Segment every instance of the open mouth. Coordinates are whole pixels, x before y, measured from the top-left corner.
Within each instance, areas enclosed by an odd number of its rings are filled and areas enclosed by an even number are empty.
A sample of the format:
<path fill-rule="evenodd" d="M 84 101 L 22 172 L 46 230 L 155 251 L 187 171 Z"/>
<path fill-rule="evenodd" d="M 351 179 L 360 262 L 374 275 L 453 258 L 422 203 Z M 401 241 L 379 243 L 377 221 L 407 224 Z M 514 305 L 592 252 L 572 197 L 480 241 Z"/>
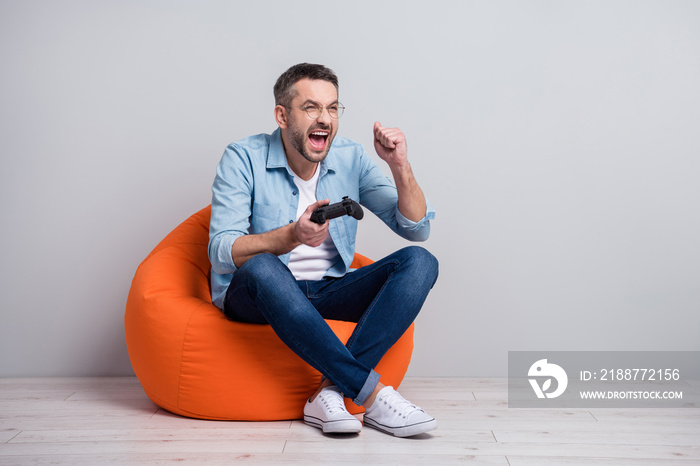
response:
<path fill-rule="evenodd" d="M 329 131 L 322 130 L 318 130 L 310 133 L 308 137 L 311 148 L 317 151 L 320 151 L 325 149 L 329 135 Z"/>

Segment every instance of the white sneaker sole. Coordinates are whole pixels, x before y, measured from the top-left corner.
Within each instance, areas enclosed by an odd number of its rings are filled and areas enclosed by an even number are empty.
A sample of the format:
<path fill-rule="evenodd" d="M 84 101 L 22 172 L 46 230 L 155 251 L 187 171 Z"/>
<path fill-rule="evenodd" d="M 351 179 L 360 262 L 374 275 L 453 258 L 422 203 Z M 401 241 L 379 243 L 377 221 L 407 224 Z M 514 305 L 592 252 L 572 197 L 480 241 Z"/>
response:
<path fill-rule="evenodd" d="M 365 425 L 397 437 L 408 437 L 420 434 L 434 430 L 437 428 L 437 421 L 433 419 L 419 423 L 400 427 L 393 427 L 380 424 L 376 422 L 372 419 L 365 416 L 364 421 Z"/>
<path fill-rule="evenodd" d="M 304 422 L 308 425 L 321 429 L 325 433 L 359 433 L 362 428 L 362 424 L 358 419 L 353 419 L 330 421 L 322 421 L 321 419 L 308 415 L 304 415 Z"/>

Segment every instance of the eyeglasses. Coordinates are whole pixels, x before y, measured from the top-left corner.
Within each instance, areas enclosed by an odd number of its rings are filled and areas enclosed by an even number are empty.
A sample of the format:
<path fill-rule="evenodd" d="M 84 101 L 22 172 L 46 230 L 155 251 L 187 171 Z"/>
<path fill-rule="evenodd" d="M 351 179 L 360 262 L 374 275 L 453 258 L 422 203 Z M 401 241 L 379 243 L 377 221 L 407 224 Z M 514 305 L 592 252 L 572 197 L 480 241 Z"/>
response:
<path fill-rule="evenodd" d="M 305 111 L 310 118 L 315 119 L 319 118 L 325 108 L 332 119 L 337 119 L 341 117 L 345 109 L 346 108 L 339 103 L 335 103 L 327 106 L 320 106 L 313 104 L 308 104 L 304 106 L 288 107 L 286 108 L 297 108 Z"/>

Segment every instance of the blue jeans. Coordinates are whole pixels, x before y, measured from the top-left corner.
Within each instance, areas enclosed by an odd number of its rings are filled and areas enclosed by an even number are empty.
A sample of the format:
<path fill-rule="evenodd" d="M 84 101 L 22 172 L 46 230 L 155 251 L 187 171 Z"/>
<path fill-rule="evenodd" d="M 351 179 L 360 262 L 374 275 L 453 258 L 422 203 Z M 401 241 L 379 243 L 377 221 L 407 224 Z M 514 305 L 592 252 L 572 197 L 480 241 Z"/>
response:
<path fill-rule="evenodd" d="M 236 272 L 226 294 L 223 308 L 226 316 L 235 321 L 270 325 L 282 341 L 300 357 L 339 387 L 343 394 L 359 405 L 363 404 L 379 382 L 379 375 L 373 370 L 382 357 L 405 332 L 418 314 L 438 275 L 438 260 L 422 247 L 412 246 L 400 250 L 383 259 L 338 278 L 328 278 L 317 281 L 297 281 L 287 267 L 273 254 L 258 254 L 247 261 Z M 356 328 L 344 346 L 323 319 L 357 322 Z"/>

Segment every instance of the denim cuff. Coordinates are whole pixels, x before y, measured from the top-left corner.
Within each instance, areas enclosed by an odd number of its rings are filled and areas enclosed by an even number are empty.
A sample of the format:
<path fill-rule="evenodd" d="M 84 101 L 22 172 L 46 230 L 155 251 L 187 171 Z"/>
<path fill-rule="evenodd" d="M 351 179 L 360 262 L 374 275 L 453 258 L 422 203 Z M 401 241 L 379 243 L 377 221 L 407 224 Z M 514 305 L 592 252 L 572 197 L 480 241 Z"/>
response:
<path fill-rule="evenodd" d="M 359 406 L 362 406 L 378 384 L 380 379 L 380 375 L 370 368 L 370 372 L 362 388 L 357 396 L 353 401 L 353 402 Z"/>

